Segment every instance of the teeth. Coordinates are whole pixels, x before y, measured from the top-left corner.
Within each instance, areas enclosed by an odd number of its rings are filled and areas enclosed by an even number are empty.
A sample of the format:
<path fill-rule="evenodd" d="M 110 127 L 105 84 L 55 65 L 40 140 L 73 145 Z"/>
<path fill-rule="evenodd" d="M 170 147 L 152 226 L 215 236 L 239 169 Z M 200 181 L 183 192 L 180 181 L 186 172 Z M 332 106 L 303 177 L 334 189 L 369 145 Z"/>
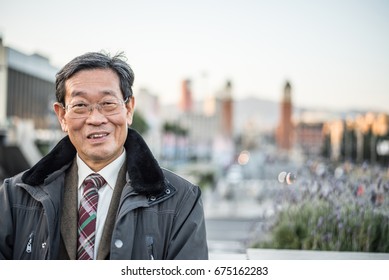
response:
<path fill-rule="evenodd" d="M 94 135 L 90 135 L 89 138 L 95 139 L 96 138 L 100 138 L 105 136 L 108 134 L 92 134 Z"/>

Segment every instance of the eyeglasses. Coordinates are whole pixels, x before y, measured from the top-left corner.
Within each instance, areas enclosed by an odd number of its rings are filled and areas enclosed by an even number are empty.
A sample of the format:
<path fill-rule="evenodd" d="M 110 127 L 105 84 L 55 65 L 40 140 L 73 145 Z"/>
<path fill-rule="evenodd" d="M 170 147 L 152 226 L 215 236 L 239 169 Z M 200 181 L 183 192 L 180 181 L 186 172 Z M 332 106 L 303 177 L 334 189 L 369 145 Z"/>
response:
<path fill-rule="evenodd" d="M 66 105 L 63 108 L 67 111 L 69 118 L 87 118 L 94 109 L 96 107 L 99 112 L 105 116 L 109 116 L 114 115 L 120 113 L 122 109 L 124 104 L 128 102 L 128 97 L 124 100 L 118 99 L 110 99 L 102 101 L 98 103 L 93 104 L 89 104 L 84 102 L 77 102 Z"/>

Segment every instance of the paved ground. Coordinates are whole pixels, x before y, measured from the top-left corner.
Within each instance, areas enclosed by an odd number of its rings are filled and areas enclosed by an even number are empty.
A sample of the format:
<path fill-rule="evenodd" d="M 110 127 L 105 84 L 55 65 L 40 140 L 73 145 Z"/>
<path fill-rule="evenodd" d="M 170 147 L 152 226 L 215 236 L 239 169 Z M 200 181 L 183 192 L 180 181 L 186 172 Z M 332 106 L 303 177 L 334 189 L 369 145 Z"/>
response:
<path fill-rule="evenodd" d="M 238 196 L 234 196 L 228 199 L 224 196 L 219 193 L 214 191 L 207 190 L 203 193 L 203 197 L 204 209 L 206 218 L 241 218 L 245 219 L 263 217 L 272 215 L 273 211 L 273 203 L 268 200 L 259 202 L 255 196 L 251 196 L 247 192 L 243 192 Z"/>
<path fill-rule="evenodd" d="M 270 211 L 270 204 L 260 204 L 255 198 L 244 196 L 228 199 L 216 192 L 206 191 L 203 196 L 204 207 L 207 230 L 208 245 L 211 259 L 247 259 L 247 248 L 252 238 L 252 234 L 258 228 L 258 224 L 263 220 L 263 216 Z"/>

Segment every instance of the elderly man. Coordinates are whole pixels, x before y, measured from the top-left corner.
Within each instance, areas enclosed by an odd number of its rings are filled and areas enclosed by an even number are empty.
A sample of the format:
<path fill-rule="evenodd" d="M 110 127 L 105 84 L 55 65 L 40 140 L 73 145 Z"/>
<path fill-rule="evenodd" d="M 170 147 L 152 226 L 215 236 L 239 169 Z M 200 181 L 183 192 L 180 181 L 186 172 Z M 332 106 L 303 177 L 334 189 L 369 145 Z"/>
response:
<path fill-rule="evenodd" d="M 203 209 L 200 188 L 160 166 L 139 134 L 131 128 L 135 102 L 132 90 L 134 73 L 121 54 L 112 57 L 102 53 L 87 53 L 73 59 L 60 70 L 56 77 L 56 102 L 53 107 L 62 129 L 67 135 L 45 156 L 32 168 L 4 181 L 0 189 L 0 259 L 200 259 L 208 259 L 208 253 Z"/>

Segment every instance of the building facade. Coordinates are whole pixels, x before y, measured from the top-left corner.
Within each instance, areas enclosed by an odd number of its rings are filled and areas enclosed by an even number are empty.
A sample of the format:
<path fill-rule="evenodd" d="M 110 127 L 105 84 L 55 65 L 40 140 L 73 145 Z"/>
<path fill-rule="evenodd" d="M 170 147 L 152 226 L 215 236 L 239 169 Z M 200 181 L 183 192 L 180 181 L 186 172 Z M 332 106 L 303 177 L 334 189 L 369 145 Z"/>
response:
<path fill-rule="evenodd" d="M 28 55 L 21 52 L 15 49 L 4 46 L 0 36 L 0 152 L 0 179 L 14 175 L 30 167 L 41 159 L 42 155 L 50 149 L 56 138 L 63 137 L 52 106 L 55 100 L 55 76 L 58 70 L 50 64 L 48 59 L 38 54 Z"/>
<path fill-rule="evenodd" d="M 0 123 L 3 127 L 14 119 L 29 120 L 33 121 L 35 128 L 40 129 L 47 129 L 55 125 L 52 105 L 55 100 L 55 75 L 58 69 L 51 65 L 48 59 L 38 54 L 28 55 L 11 48 L 4 46 L 0 37 Z"/>

